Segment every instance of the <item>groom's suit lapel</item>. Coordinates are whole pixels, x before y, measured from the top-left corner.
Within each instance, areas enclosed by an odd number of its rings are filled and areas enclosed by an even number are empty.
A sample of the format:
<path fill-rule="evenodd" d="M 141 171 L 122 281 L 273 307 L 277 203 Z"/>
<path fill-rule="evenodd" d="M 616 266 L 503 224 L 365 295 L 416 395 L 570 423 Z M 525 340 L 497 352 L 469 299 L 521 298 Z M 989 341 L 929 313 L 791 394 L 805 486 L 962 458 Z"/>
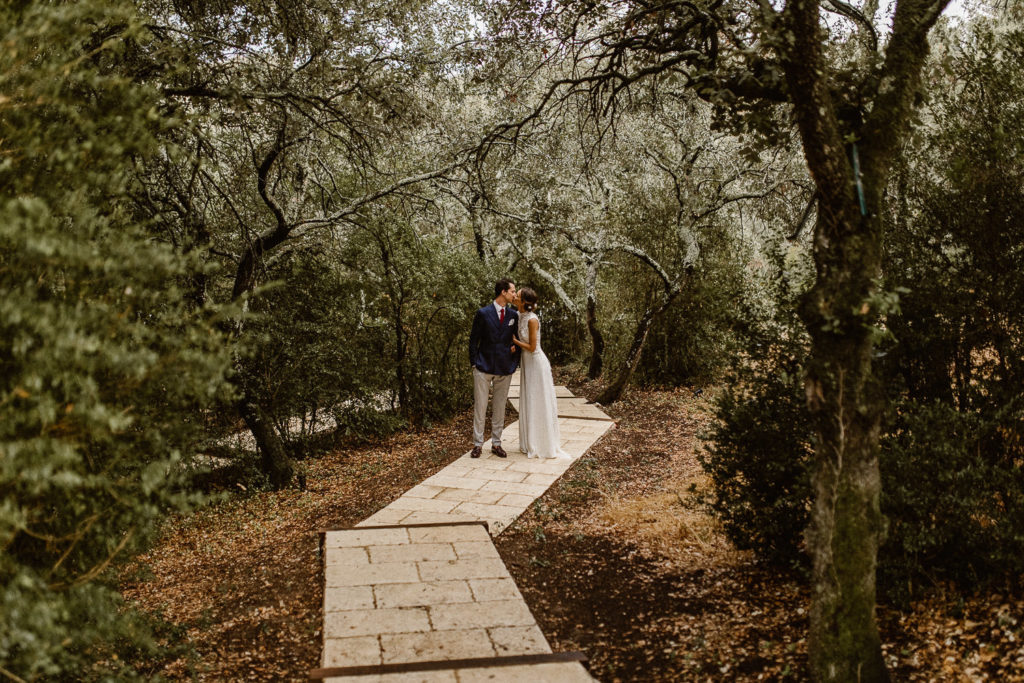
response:
<path fill-rule="evenodd" d="M 487 308 L 487 314 L 490 321 L 493 327 L 500 329 L 500 324 L 497 311 L 495 309 L 494 305 L 488 305 Z"/>

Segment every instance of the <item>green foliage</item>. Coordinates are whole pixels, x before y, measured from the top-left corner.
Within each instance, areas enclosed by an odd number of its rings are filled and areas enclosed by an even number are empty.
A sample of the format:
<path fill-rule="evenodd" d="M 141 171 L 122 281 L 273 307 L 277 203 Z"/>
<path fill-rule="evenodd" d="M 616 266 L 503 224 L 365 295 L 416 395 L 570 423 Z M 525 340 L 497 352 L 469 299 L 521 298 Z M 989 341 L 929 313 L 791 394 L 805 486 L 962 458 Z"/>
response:
<path fill-rule="evenodd" d="M 187 509 L 196 499 L 179 487 L 202 431 L 203 412 L 223 390 L 227 362 L 213 312 L 184 304 L 179 285 L 195 274 L 195 265 L 157 242 L 136 225 L 125 197 L 135 160 L 155 151 L 154 136 L 163 125 L 153 93 L 123 77 L 118 70 L 135 45 L 147 38 L 130 4 L 89 2 L 66 5 L 14 4 L 3 9 L 4 47 L 0 61 L 3 156 L 0 168 L 0 369 L 0 654 L 3 668 L 23 678 L 130 676 L 115 654 L 154 649 L 145 622 L 132 616 L 108 582 L 110 568 L 147 545 L 168 509 Z"/>
<path fill-rule="evenodd" d="M 719 379 L 738 350 L 736 331 L 743 324 L 739 317 L 740 309 L 736 304 L 745 297 L 748 284 L 744 275 L 744 260 L 749 257 L 749 250 L 743 248 L 738 239 L 730 239 L 728 231 L 723 229 L 706 233 L 699 267 L 689 277 L 679 296 L 652 328 L 637 371 L 637 379 L 641 382 L 675 385 L 703 383 Z"/>
<path fill-rule="evenodd" d="M 809 465 L 812 458 L 810 417 L 803 404 L 801 376 L 794 363 L 768 365 L 763 372 L 752 372 L 726 389 L 715 404 L 719 420 L 710 436 L 712 445 L 700 456 L 701 465 L 711 478 L 715 492 L 710 507 L 721 518 L 727 535 L 738 548 L 754 550 L 759 556 L 773 563 L 795 565 L 800 563 L 802 534 L 808 523 L 810 495 Z"/>
<path fill-rule="evenodd" d="M 365 292 L 354 279 L 346 278 L 332 260 L 337 256 L 330 251 L 304 247 L 286 254 L 268 274 L 276 282 L 252 299 L 253 318 L 245 326 L 250 348 L 243 362 L 243 375 L 281 435 L 290 443 L 294 454 L 302 456 L 316 430 L 322 430 L 337 418 L 386 410 L 391 405 L 387 393 L 392 377 L 387 364 L 381 362 L 381 350 L 387 347 L 388 331 L 385 327 L 365 323 Z M 345 420 L 348 429 L 360 424 L 362 420 Z M 383 392 L 386 398 L 374 400 Z"/>
<path fill-rule="evenodd" d="M 809 282 L 806 253 L 784 242 L 773 246 L 768 253 L 772 255 L 759 288 L 752 282 L 735 313 L 746 322 L 737 332 L 742 346 L 742 360 L 735 369 L 725 390 L 714 400 L 717 420 L 707 436 L 709 445 L 699 457 L 715 488 L 709 506 L 722 521 L 727 535 L 737 547 L 754 550 L 759 557 L 780 565 L 795 566 L 803 564 L 802 539 L 808 522 L 811 492 L 809 471 L 813 452 L 812 425 L 804 397 L 802 367 L 807 351 L 807 339 L 796 313 L 796 304 Z"/>
<path fill-rule="evenodd" d="M 295 455 L 305 455 L 319 441 L 312 433 L 314 419 L 329 430 L 322 445 L 336 443 L 335 437 L 358 440 L 389 433 L 411 423 L 420 424 L 447 417 L 467 403 L 471 385 L 465 348 L 473 314 L 489 291 L 488 282 L 473 254 L 451 252 L 447 238 L 420 233 L 401 216 L 383 209 L 340 247 L 324 244 L 294 250 L 277 261 L 268 276 L 277 282 L 252 300 L 253 320 L 247 323 L 247 334 L 254 341 L 244 359 L 244 374 L 279 433 L 291 444 Z"/>
<path fill-rule="evenodd" d="M 970 586 L 985 578 L 1024 571 L 1024 480 L 1019 467 L 1009 466 L 998 455 L 1007 451 L 1006 437 L 1019 427 L 1021 413 L 1007 410 L 998 415 L 985 415 L 972 411 L 962 411 L 944 402 L 922 404 L 910 401 L 898 405 L 895 423 L 883 441 L 880 465 L 884 483 L 882 505 L 890 521 L 889 539 L 883 550 L 880 574 L 891 596 L 906 597 L 940 579 L 951 579 Z"/>
<path fill-rule="evenodd" d="M 982 24 L 932 72 L 935 80 L 952 79 L 954 86 L 933 93 L 932 124 L 907 150 L 891 191 L 897 199 L 889 216 L 885 281 L 879 300 L 889 302 L 886 331 L 874 368 L 889 393 L 889 409 L 880 444 L 881 504 L 890 526 L 879 556 L 880 588 L 892 599 L 905 599 L 938 581 L 951 580 L 966 586 L 1024 570 L 1024 476 L 1021 471 L 1024 416 L 1022 401 L 1024 292 L 1019 274 L 1024 270 L 1024 218 L 1019 200 L 1024 181 L 1024 109 L 1024 79 L 1019 68 L 1024 35 L 1020 30 L 994 31 Z M 796 337 L 755 315 L 744 345 L 748 360 L 738 383 L 717 402 L 719 419 L 703 464 L 715 483 L 717 497 L 713 505 L 734 542 L 772 560 L 796 561 L 810 497 L 808 488 L 812 431 L 798 381 L 806 350 L 801 344 L 766 354 L 773 340 Z M 795 311 L 797 299 L 782 285 L 770 291 L 780 319 Z M 775 270 L 780 281 L 793 270 L 780 263 Z"/>
<path fill-rule="evenodd" d="M 947 45 L 948 54 L 932 71 L 934 78 L 954 85 L 933 92 L 930 112 L 937 123 L 922 134 L 905 157 L 895 188 L 903 198 L 889 215 L 887 287 L 905 289 L 900 299 L 901 314 L 890 325 L 898 342 L 882 360 L 895 405 L 891 428 L 883 443 L 883 503 L 893 526 L 882 572 L 914 583 L 948 577 L 966 583 L 1023 569 L 1024 520 L 1020 514 L 1024 480 L 1020 469 L 1024 374 L 1024 342 L 1019 321 L 1024 320 L 1024 211 L 1019 201 L 1024 183 L 1024 78 L 1019 67 L 1024 55 L 1024 33 L 1019 24 L 979 22 L 957 44 Z"/>

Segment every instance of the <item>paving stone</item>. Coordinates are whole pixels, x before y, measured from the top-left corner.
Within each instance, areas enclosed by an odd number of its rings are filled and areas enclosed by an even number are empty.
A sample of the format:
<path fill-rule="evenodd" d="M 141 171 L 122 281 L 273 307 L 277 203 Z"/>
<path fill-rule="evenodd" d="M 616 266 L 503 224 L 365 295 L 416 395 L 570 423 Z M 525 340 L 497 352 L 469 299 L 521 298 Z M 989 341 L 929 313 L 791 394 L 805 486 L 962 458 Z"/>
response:
<path fill-rule="evenodd" d="M 488 480 L 484 479 L 471 479 L 459 476 L 455 474 L 445 474 L 443 470 L 442 473 L 436 474 L 424 481 L 433 486 L 448 488 L 456 488 L 478 490 L 484 486 Z"/>
<path fill-rule="evenodd" d="M 462 542 L 456 542 L 452 544 L 459 559 L 479 557 L 501 558 L 497 550 L 491 541 L 466 541 Z"/>
<path fill-rule="evenodd" d="M 560 474 L 546 473 L 531 473 L 524 479 L 524 483 L 531 484 L 537 484 L 550 487 L 561 475 Z"/>
<path fill-rule="evenodd" d="M 439 631 L 455 629 L 486 628 L 501 626 L 520 626 L 535 625 L 535 620 L 526 603 L 521 600 L 506 600 L 429 606 L 430 620 L 435 630 Z"/>
<path fill-rule="evenodd" d="M 377 585 L 373 590 L 379 608 L 413 607 L 464 602 L 472 602 L 474 598 L 468 582 L 463 580 L 454 581 L 437 581 L 409 584 L 397 584 Z"/>
<path fill-rule="evenodd" d="M 504 564 L 500 559 L 482 558 L 470 558 L 451 562 L 427 562 L 419 563 L 419 570 L 423 581 L 451 580 L 483 578 L 494 578 L 508 576 L 508 572 Z"/>
<path fill-rule="evenodd" d="M 476 467 L 476 463 L 464 463 L 457 461 L 437 474 L 446 477 L 454 477 L 472 479 L 486 479 L 480 473 L 492 471 L 485 468 Z"/>
<path fill-rule="evenodd" d="M 459 513 L 471 515 L 483 520 L 490 521 L 495 521 L 513 519 L 523 512 L 523 508 L 493 504 L 489 505 L 480 503 L 464 502 L 459 504 L 455 511 Z"/>
<path fill-rule="evenodd" d="M 481 525 L 468 525 L 331 532 L 326 535 L 326 584 L 324 602 L 324 666 L 344 666 L 551 652 L 550 648 L 490 538 L 509 525 L 615 423 L 598 408 L 563 387 L 556 387 L 560 410 L 602 420 L 560 418 L 564 449 L 575 458 L 554 461 L 528 459 L 518 451 L 518 422 L 504 429 L 503 442 L 511 457 L 504 459 L 493 456 L 488 442 L 480 459 L 461 457 L 358 525 L 398 525 L 476 519 L 489 521 L 491 534 Z M 502 683 L 593 680 L 579 663 L 541 664 L 349 677 L 345 681 L 380 681 L 384 683 L 495 681 Z M 509 393 L 517 398 L 518 388 Z"/>
<path fill-rule="evenodd" d="M 451 543 L 459 541 L 490 541 L 490 536 L 482 524 L 466 524 L 443 527 L 408 528 L 409 537 L 413 543 Z"/>
<path fill-rule="evenodd" d="M 402 524 L 422 524 L 445 523 L 465 521 L 475 521 L 475 517 L 459 514 L 453 512 L 447 513 L 442 513 L 419 511 L 417 512 L 412 512 L 403 520 Z"/>
<path fill-rule="evenodd" d="M 373 589 L 369 586 L 348 586 L 344 587 L 325 587 L 324 606 L 324 612 L 361 609 L 370 609 L 375 607 Z"/>
<path fill-rule="evenodd" d="M 594 680 L 580 663 L 576 662 L 546 663 L 510 666 L 470 668 L 457 670 L 460 683 L 490 683 L 494 682 L 507 683 L 593 683 Z"/>
<path fill-rule="evenodd" d="M 488 629 L 493 644 L 499 656 L 527 654 L 536 654 L 551 653 L 551 648 L 537 625 L 530 626 L 502 627 Z"/>
<path fill-rule="evenodd" d="M 362 547 L 337 547 L 335 548 L 326 548 L 325 558 L 327 565 L 364 565 L 369 563 L 369 557 L 366 548 Z"/>
<path fill-rule="evenodd" d="M 470 459 L 466 461 L 476 468 L 496 470 L 502 470 L 507 469 L 512 461 L 508 458 L 503 459 L 495 457 L 489 457 L 491 458 Z M 455 463 L 460 463 L 463 461 L 459 460 Z"/>
<path fill-rule="evenodd" d="M 355 547 L 379 544 L 402 544 L 410 542 L 407 531 L 403 528 L 393 529 L 363 530 L 356 529 L 326 532 L 325 548 Z"/>
<path fill-rule="evenodd" d="M 324 633 L 326 638 L 342 638 L 393 633 L 426 632 L 431 630 L 431 623 L 427 615 L 427 609 L 422 607 L 352 610 L 326 613 L 324 623 Z"/>
<path fill-rule="evenodd" d="M 483 486 L 483 490 L 496 491 L 500 491 L 506 493 L 515 493 L 532 496 L 536 498 L 544 494 L 548 487 L 543 485 L 514 482 L 508 482 L 490 481 Z"/>
<path fill-rule="evenodd" d="M 362 637 L 342 638 L 325 638 L 322 662 L 323 667 L 337 667 L 378 665 L 382 663 L 382 656 L 380 643 L 377 636 L 366 636 Z"/>
<path fill-rule="evenodd" d="M 484 629 L 469 629 L 465 630 L 437 631 L 413 634 L 389 634 L 381 636 L 381 644 L 383 663 L 408 662 L 487 657 L 495 654 L 490 638 Z"/>
<path fill-rule="evenodd" d="M 368 585 L 386 583 L 403 583 L 418 582 L 420 578 L 415 563 L 383 563 L 379 564 L 327 566 L 325 570 L 326 587 Z"/>
<path fill-rule="evenodd" d="M 404 493 L 403 496 L 407 496 L 430 499 L 435 497 L 445 488 L 424 484 L 420 484 L 415 486 Z"/>
<path fill-rule="evenodd" d="M 477 579 L 469 580 L 469 584 L 476 600 L 480 602 L 500 600 L 506 600 L 523 599 L 514 581 L 510 578 L 506 577 L 501 578 Z"/>
<path fill-rule="evenodd" d="M 331 677 L 324 679 L 325 683 L 457 683 L 456 670 L 441 670 L 439 671 L 409 672 L 339 677 Z"/>
<path fill-rule="evenodd" d="M 401 523 L 412 514 L 410 510 L 400 510 L 386 507 L 355 526 L 364 526 L 397 525 Z"/>
<path fill-rule="evenodd" d="M 457 472 L 461 475 L 464 473 L 464 470 L 471 470 L 477 468 L 477 464 L 481 460 L 471 458 L 467 455 L 453 461 L 437 473 L 440 474 L 449 474 Z"/>
<path fill-rule="evenodd" d="M 561 474 L 568 468 L 560 461 L 556 461 L 532 459 L 524 459 L 526 460 L 516 461 L 511 464 L 508 469 L 527 473 L 538 473 Z"/>
<path fill-rule="evenodd" d="M 437 495 L 437 499 L 486 503 L 495 503 L 504 495 L 500 492 L 490 491 L 480 491 L 464 489 L 455 489 L 447 488 Z"/>
<path fill-rule="evenodd" d="M 524 472 L 520 472 L 507 469 L 503 470 L 478 471 L 475 476 L 478 478 L 483 478 L 492 481 L 522 482 L 528 475 Z"/>
<path fill-rule="evenodd" d="M 577 438 L 583 438 L 587 437 L 596 439 L 603 435 L 610 429 L 614 427 L 614 422 L 602 420 L 589 420 L 580 424 L 577 434 Z"/>
<path fill-rule="evenodd" d="M 614 420 L 594 420 L 582 418 L 564 417 L 559 420 L 560 424 L 569 424 L 576 425 L 584 429 L 593 429 L 597 428 L 602 429 L 607 429 L 614 426 Z"/>
<path fill-rule="evenodd" d="M 530 505 L 536 498 L 533 496 L 509 493 L 504 495 L 497 503 L 501 505 L 511 506 L 524 509 Z"/>
<path fill-rule="evenodd" d="M 458 502 L 443 500 L 409 497 L 402 496 L 391 503 L 388 507 L 393 509 L 406 510 L 417 512 L 425 512 L 448 513 Z"/>
<path fill-rule="evenodd" d="M 579 405 L 563 405 L 559 404 L 558 417 L 594 418 L 596 420 L 612 420 L 599 409 L 593 406 Z"/>
<path fill-rule="evenodd" d="M 369 547 L 370 560 L 374 563 L 436 561 L 457 559 L 451 543 L 410 543 L 410 544 L 389 546 L 373 546 Z"/>

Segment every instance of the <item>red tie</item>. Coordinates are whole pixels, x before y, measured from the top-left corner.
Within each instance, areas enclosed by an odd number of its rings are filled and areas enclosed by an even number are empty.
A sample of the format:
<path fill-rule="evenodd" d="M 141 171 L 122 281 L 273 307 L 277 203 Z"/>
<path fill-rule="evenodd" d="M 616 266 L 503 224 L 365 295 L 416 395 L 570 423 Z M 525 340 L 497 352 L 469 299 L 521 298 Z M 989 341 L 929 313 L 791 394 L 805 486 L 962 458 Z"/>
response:
<path fill-rule="evenodd" d="M 500 308 L 499 319 L 499 325 L 503 325 L 505 313 L 505 309 L 503 307 L 501 310 Z"/>

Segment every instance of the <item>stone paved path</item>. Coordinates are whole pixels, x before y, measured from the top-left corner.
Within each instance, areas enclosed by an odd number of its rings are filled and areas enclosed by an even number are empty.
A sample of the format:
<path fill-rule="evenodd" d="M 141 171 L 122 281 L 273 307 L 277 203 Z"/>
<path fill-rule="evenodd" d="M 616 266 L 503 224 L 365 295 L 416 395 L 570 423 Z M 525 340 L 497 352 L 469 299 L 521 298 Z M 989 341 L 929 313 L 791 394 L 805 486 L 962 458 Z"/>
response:
<path fill-rule="evenodd" d="M 609 416 L 558 386 L 560 425 L 563 447 L 573 458 L 565 460 L 530 460 L 518 451 L 518 421 L 505 428 L 502 441 L 510 457 L 497 459 L 486 444 L 482 457 L 472 460 L 467 453 L 352 529 L 325 531 L 322 538 L 325 567 L 323 669 L 311 672 L 311 678 L 344 681 L 529 681 L 592 681 L 576 653 L 553 653 L 491 540 L 510 524 L 608 430 L 615 426 Z M 518 408 L 518 376 L 514 378 L 509 400 Z"/>

